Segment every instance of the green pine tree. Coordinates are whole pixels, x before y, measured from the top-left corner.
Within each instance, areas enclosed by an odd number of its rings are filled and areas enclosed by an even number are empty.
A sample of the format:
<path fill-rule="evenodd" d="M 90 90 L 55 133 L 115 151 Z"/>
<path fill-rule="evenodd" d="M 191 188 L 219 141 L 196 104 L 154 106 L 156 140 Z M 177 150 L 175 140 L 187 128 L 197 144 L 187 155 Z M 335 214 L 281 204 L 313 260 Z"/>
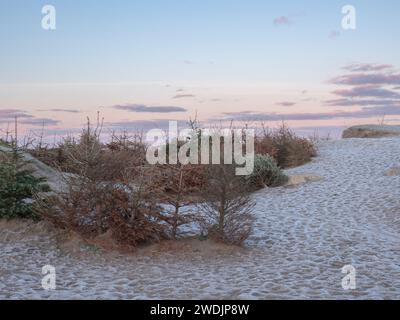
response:
<path fill-rule="evenodd" d="M 24 159 L 18 151 L 14 150 L 12 153 L 0 152 L 0 218 L 31 218 L 35 219 L 37 217 L 33 209 L 33 198 L 36 193 L 49 191 L 49 186 L 45 183 L 45 179 L 35 177 L 32 170 L 27 169 L 29 162 Z"/>

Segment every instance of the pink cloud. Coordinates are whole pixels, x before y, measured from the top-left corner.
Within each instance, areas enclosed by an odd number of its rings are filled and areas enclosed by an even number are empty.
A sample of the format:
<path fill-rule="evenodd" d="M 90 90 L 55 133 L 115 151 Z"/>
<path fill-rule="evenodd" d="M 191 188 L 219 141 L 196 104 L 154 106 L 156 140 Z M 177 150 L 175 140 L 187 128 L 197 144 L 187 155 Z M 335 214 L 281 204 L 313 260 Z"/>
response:
<path fill-rule="evenodd" d="M 289 18 L 290 17 L 284 16 L 280 16 L 282 17 L 275 18 L 273 21 L 274 25 L 278 26 L 283 25 L 289 25 L 293 23 Z"/>
<path fill-rule="evenodd" d="M 377 71 L 381 71 L 387 69 L 392 69 L 393 67 L 392 65 L 386 64 L 382 64 L 364 63 L 356 63 L 345 66 L 343 69 L 346 70 L 353 72 L 360 72 Z"/>
<path fill-rule="evenodd" d="M 251 112 L 247 111 L 243 112 L 223 113 L 224 120 L 229 121 L 229 120 L 246 121 L 293 121 L 316 120 L 328 120 L 346 118 L 358 118 L 362 119 L 376 116 L 389 115 L 400 115 L 400 106 L 388 106 L 384 107 L 363 107 L 362 109 L 354 111 L 341 111 L 341 110 L 332 112 L 312 113 L 277 113 L 273 112 L 269 113 L 257 112 Z"/>
<path fill-rule="evenodd" d="M 375 85 L 364 85 L 360 86 L 357 86 L 350 89 L 339 89 L 332 92 L 333 94 L 345 97 L 352 97 L 350 98 L 359 97 L 366 97 L 389 98 L 400 98 L 400 94 L 394 91 L 393 91 L 379 87 L 381 86 Z"/>
<path fill-rule="evenodd" d="M 329 37 L 330 39 L 334 39 L 338 38 L 341 34 L 340 32 L 336 31 L 332 31 L 329 33 Z"/>
<path fill-rule="evenodd" d="M 295 102 L 283 101 L 285 102 L 280 102 L 275 105 L 277 105 L 285 107 L 290 107 L 296 105 L 296 103 Z"/>
<path fill-rule="evenodd" d="M 335 78 L 331 80 L 331 83 L 342 85 L 357 85 L 378 84 L 396 85 L 400 84 L 400 74 L 389 74 L 381 73 L 373 74 L 357 73 L 355 74 L 349 74 L 340 76 Z"/>

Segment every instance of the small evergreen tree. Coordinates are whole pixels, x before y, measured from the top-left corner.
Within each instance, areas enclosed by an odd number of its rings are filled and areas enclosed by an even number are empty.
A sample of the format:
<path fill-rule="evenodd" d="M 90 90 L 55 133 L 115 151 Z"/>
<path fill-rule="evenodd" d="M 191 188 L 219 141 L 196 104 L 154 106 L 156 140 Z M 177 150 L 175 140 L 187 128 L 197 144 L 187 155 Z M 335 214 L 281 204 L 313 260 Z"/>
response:
<path fill-rule="evenodd" d="M 4 152 L 0 151 L 0 218 L 37 218 L 32 206 L 34 195 L 38 192 L 46 192 L 50 189 L 43 178 L 38 178 L 33 175 L 33 170 L 28 169 L 29 162 L 23 159 L 20 153 L 15 149 L 11 152 Z"/>
<path fill-rule="evenodd" d="M 203 213 L 205 227 L 208 228 L 208 235 L 229 244 L 240 245 L 250 236 L 254 219 L 253 209 L 255 204 L 249 194 L 247 185 L 243 181 L 242 176 L 236 176 L 234 165 L 228 165 L 222 164 L 220 165 L 210 165 L 208 171 L 208 181 L 206 186 L 203 191 L 203 196 L 204 202 L 199 205 L 200 213 Z"/>

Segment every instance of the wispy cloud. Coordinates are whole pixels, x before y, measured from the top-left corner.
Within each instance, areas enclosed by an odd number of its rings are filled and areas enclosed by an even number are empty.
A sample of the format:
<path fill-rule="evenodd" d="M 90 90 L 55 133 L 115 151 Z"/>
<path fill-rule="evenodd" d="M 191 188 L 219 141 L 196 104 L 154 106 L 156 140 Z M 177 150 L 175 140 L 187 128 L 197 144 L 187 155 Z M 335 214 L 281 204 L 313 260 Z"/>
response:
<path fill-rule="evenodd" d="M 130 104 L 128 105 L 116 105 L 111 107 L 114 108 L 114 109 L 140 113 L 170 113 L 181 112 L 185 112 L 188 110 L 186 109 L 181 107 L 173 106 L 148 106 L 141 104 Z"/>
<path fill-rule="evenodd" d="M 42 133 L 44 137 L 53 137 L 53 138 L 57 136 L 71 136 L 82 133 L 82 129 L 80 128 L 48 128 L 44 131 L 41 130 L 41 128 L 33 128 L 29 131 L 37 135 L 42 135 Z"/>
<path fill-rule="evenodd" d="M 285 16 L 282 16 L 278 17 L 273 20 L 273 24 L 276 26 L 284 26 L 291 25 L 293 22 L 289 17 Z"/>
<path fill-rule="evenodd" d="M 169 125 L 169 121 L 173 120 L 171 119 L 161 119 L 159 120 L 138 120 L 126 121 L 108 122 L 103 125 L 106 127 L 116 128 L 120 129 L 141 130 L 162 129 L 167 129 Z M 188 125 L 187 121 L 178 120 L 178 126 L 186 126 Z"/>
<path fill-rule="evenodd" d="M 14 119 L 15 117 L 22 118 L 32 118 L 34 117 L 26 112 L 26 111 L 18 109 L 0 109 L 0 120 Z"/>
<path fill-rule="evenodd" d="M 342 68 L 346 70 L 353 72 L 363 72 L 376 71 L 380 71 L 393 68 L 393 66 L 388 64 L 365 63 L 364 63 L 352 63 Z"/>
<path fill-rule="evenodd" d="M 56 108 L 52 109 L 39 109 L 36 111 L 43 112 L 52 112 L 69 113 L 80 113 L 80 111 L 75 109 L 63 109 Z"/>
<path fill-rule="evenodd" d="M 366 106 L 385 107 L 400 106 L 400 93 L 393 91 L 393 85 L 400 84 L 400 74 L 395 71 L 393 66 L 388 64 L 364 63 L 353 63 L 342 68 L 352 73 L 342 75 L 334 78 L 330 82 L 345 88 L 336 89 L 331 93 L 341 98 L 325 101 L 328 106 Z"/>
<path fill-rule="evenodd" d="M 386 73 L 377 73 L 373 74 L 359 73 L 354 74 L 348 74 L 340 76 L 333 78 L 330 82 L 334 84 L 343 85 L 366 85 L 370 84 L 381 85 L 400 85 L 400 74 Z"/>
<path fill-rule="evenodd" d="M 283 101 L 285 102 L 280 102 L 276 103 L 276 105 L 286 107 L 290 107 L 296 105 L 296 103 L 295 102 Z"/>
<path fill-rule="evenodd" d="M 331 99 L 333 100 L 328 100 L 324 102 L 329 106 L 348 106 L 346 107 L 355 106 L 400 106 L 400 101 L 391 99 L 390 100 L 386 99 L 370 99 L 366 100 L 352 99 Z"/>
<path fill-rule="evenodd" d="M 45 118 L 33 118 L 31 119 L 26 119 L 19 121 L 19 123 L 29 125 L 36 126 L 40 126 L 45 125 L 43 126 L 53 125 L 57 125 L 61 123 L 61 121 L 53 119 Z"/>
<path fill-rule="evenodd" d="M 26 111 L 19 109 L 2 109 L 4 110 L 0 110 L 0 123 L 4 124 L 12 122 L 16 117 L 19 124 L 23 124 L 35 126 L 39 125 L 43 125 L 47 126 L 48 125 L 58 125 L 61 121 L 53 119 L 47 118 L 36 118 L 32 115 L 27 113 Z"/>
<path fill-rule="evenodd" d="M 247 121 L 280 121 L 284 120 L 286 121 L 309 120 L 328 120 L 344 118 L 369 118 L 374 116 L 391 115 L 400 115 L 400 106 L 388 106 L 384 107 L 371 107 L 367 108 L 365 107 L 360 110 L 352 111 L 341 111 L 318 113 L 267 113 L 246 111 L 233 113 L 223 113 L 223 120 L 230 121 L 228 120 Z"/>
<path fill-rule="evenodd" d="M 366 97 L 389 98 L 400 98 L 400 94 L 394 91 L 388 90 L 376 85 L 365 85 L 361 86 L 357 86 L 350 89 L 339 89 L 332 92 L 333 94 L 338 95 L 344 97 L 348 97 L 352 98 L 359 97 Z"/>
<path fill-rule="evenodd" d="M 192 94 L 177 94 L 179 95 L 175 95 L 172 99 L 176 99 L 189 98 L 195 98 L 196 96 Z"/>
<path fill-rule="evenodd" d="M 330 40 L 331 38 L 332 40 L 337 38 L 340 37 L 341 33 L 338 31 L 331 31 L 328 36 Z"/>

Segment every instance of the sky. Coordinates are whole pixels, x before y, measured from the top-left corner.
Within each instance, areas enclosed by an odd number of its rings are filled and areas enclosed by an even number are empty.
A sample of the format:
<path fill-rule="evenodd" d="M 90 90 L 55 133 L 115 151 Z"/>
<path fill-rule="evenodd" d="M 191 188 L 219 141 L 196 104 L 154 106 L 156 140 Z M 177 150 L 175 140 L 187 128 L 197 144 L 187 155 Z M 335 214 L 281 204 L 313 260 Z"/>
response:
<path fill-rule="evenodd" d="M 355 124 L 385 122 L 389 124 L 400 123 L 400 43 L 398 39 L 400 4 L 399 0 L 350 0 L 346 1 L 288 0 L 278 1 L 256 0 L 124 0 L 105 1 L 84 0 L 0 0 L 0 127 L 2 131 L 16 117 L 24 130 L 37 129 L 44 125 L 48 134 L 62 134 L 79 129 L 89 116 L 94 120 L 98 111 L 104 119 L 106 127 L 121 129 L 149 129 L 162 125 L 168 120 L 186 121 L 195 116 L 204 123 L 220 123 L 224 121 L 243 121 L 255 126 L 263 121 L 272 127 L 283 120 L 299 130 L 334 130 Z M 42 7 L 51 4 L 56 10 L 56 30 L 42 29 Z M 356 10 L 356 29 L 346 30 L 342 28 L 342 7 L 351 4 Z"/>

